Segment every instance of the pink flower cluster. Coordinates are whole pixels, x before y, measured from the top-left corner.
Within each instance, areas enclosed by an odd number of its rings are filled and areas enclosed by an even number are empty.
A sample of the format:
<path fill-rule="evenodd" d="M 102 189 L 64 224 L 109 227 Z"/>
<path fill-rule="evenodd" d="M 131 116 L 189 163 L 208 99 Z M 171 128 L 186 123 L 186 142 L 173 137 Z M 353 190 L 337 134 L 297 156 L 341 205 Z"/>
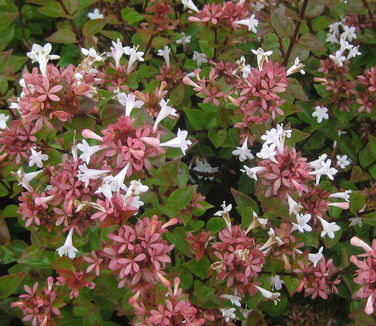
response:
<path fill-rule="evenodd" d="M 162 238 L 163 234 L 167 232 L 166 227 L 176 224 L 177 220 L 173 219 L 163 225 L 156 215 L 151 218 L 145 218 L 138 220 L 135 226 L 127 225 L 122 225 L 116 233 L 112 233 L 108 235 L 109 241 L 103 251 L 110 258 L 108 268 L 114 272 L 119 279 L 119 287 L 123 287 L 125 284 L 134 289 L 141 284 L 159 282 L 167 263 L 172 262 L 169 253 L 175 246 L 169 245 L 167 241 Z"/>
<path fill-rule="evenodd" d="M 287 193 L 291 195 L 297 193 L 301 195 L 308 190 L 307 184 L 315 178 L 308 173 L 312 170 L 310 166 L 306 161 L 306 158 L 303 158 L 299 152 L 296 152 L 295 148 L 290 148 L 285 145 L 283 152 L 281 152 L 277 149 L 275 157 L 275 161 L 268 159 L 261 160 L 259 163 L 259 167 L 265 168 L 260 170 L 259 174 L 262 179 L 261 183 L 265 188 L 265 196 L 269 197 L 272 195 L 281 198 L 285 198 Z"/>
<path fill-rule="evenodd" d="M 214 255 L 217 261 L 212 264 L 211 268 L 217 273 L 216 278 L 219 280 L 225 280 L 227 287 L 233 289 L 235 295 L 253 294 L 257 292 L 256 285 L 260 284 L 257 280 L 265 262 L 265 257 L 263 253 L 256 244 L 254 239 L 248 236 L 245 230 L 241 230 L 239 226 L 235 225 L 221 231 L 218 236 L 220 241 L 213 244 Z"/>
<path fill-rule="evenodd" d="M 38 282 L 34 284 L 32 288 L 26 285 L 23 287 L 26 293 L 19 296 L 19 300 L 11 303 L 11 307 L 20 308 L 23 312 L 24 316 L 23 321 L 32 321 L 33 326 L 39 325 L 44 326 L 50 325 L 52 320 L 61 315 L 59 308 L 65 303 L 58 301 L 55 288 L 56 284 L 53 277 L 47 277 L 47 287 L 40 290 L 38 288 Z"/>
<path fill-rule="evenodd" d="M 248 4 L 245 2 L 236 2 L 226 1 L 223 5 L 215 3 L 211 3 L 205 4 L 199 12 L 193 16 L 188 17 L 190 22 L 199 22 L 203 23 L 208 24 L 235 29 L 240 28 L 235 22 L 246 18 L 251 15 L 248 9 Z"/>
<path fill-rule="evenodd" d="M 200 313 L 198 309 L 193 306 L 188 299 L 188 295 L 184 294 L 181 288 L 179 288 L 180 281 L 179 277 L 175 277 L 172 288 L 167 280 L 164 282 L 168 289 L 166 296 L 162 301 L 163 303 L 152 301 L 150 307 L 147 301 L 140 298 L 141 291 L 139 291 L 128 301 L 135 309 L 135 320 L 133 321 L 135 326 L 163 325 L 168 326 L 180 325 L 197 326 L 205 325 L 205 319 L 200 317 Z"/>
<path fill-rule="evenodd" d="M 67 121 L 80 114 L 80 97 L 92 97 L 91 91 L 91 87 L 94 83 L 94 76 L 84 71 L 80 72 L 80 76 L 78 79 L 74 66 L 70 65 L 66 68 L 59 69 L 52 64 L 48 64 L 46 76 L 41 75 L 37 68 L 33 68 L 32 73 L 27 73 L 23 75 L 24 85 L 23 90 L 24 96 L 20 97 L 19 109 L 26 121 L 42 120 L 49 128 L 54 128 L 51 119 L 56 118 L 63 122 Z M 55 128 L 60 129 L 61 123 L 55 123 Z M 91 109 L 95 109 L 94 105 Z"/>
<path fill-rule="evenodd" d="M 278 94 L 286 91 L 288 82 L 286 69 L 276 62 L 271 61 L 264 63 L 264 64 L 261 70 L 257 68 L 252 69 L 247 78 L 240 85 L 241 90 L 239 98 L 236 99 L 240 104 L 240 108 L 239 113 L 243 114 L 242 121 L 234 126 L 246 131 L 253 123 L 259 124 L 276 118 L 276 115 L 284 115 L 283 111 L 280 107 L 284 102 Z"/>
<path fill-rule="evenodd" d="M 337 270 L 333 263 L 333 259 L 326 260 L 324 256 L 315 268 L 310 261 L 306 264 L 302 261 L 298 261 L 299 268 L 293 270 L 297 275 L 299 282 L 297 292 L 302 292 L 304 289 L 305 296 L 311 296 L 313 300 L 317 297 L 321 297 L 323 299 L 327 299 L 330 293 L 338 293 L 337 285 L 341 282 L 338 273 L 336 276 Z"/>
<path fill-rule="evenodd" d="M 365 312 L 370 315 L 374 313 L 374 309 L 376 305 L 376 291 L 375 287 L 376 277 L 376 238 L 372 242 L 372 247 L 357 237 L 353 237 L 350 242 L 353 245 L 361 248 L 366 252 L 361 254 L 351 256 L 349 260 L 359 268 L 356 271 L 356 277 L 354 278 L 354 282 L 362 286 L 354 295 L 354 297 L 359 298 L 367 298 L 367 304 L 366 302 Z"/>
<path fill-rule="evenodd" d="M 109 165 L 119 168 L 123 168 L 130 162 L 130 167 L 127 172 L 127 176 L 131 176 L 134 170 L 139 172 L 144 167 L 150 170 L 151 166 L 150 159 L 165 152 L 159 145 L 161 132 L 159 131 L 153 132 L 153 128 L 151 125 L 145 124 L 139 127 L 135 127 L 135 120 L 125 116 L 121 116 L 116 123 L 108 125 L 107 128 L 102 130 L 103 137 L 97 137 L 103 149 L 101 152 L 99 159 L 106 159 Z"/>

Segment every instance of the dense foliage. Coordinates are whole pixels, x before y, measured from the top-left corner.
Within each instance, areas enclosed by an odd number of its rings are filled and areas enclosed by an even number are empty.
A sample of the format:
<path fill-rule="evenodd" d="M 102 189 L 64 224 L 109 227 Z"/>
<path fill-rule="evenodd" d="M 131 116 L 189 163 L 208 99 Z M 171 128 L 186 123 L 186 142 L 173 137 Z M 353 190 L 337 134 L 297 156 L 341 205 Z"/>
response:
<path fill-rule="evenodd" d="M 376 321 L 376 131 L 376 3 L 371 0 L 240 0 L 236 1 L 148 0 L 0 0 L 0 272 L 0 325 L 78 326 L 151 325 L 374 325 Z"/>

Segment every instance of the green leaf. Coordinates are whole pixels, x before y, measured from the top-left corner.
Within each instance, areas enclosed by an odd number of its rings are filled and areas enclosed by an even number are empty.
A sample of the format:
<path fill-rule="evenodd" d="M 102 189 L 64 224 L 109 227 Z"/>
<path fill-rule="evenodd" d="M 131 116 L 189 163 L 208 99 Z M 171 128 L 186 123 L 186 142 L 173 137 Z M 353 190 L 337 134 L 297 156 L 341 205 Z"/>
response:
<path fill-rule="evenodd" d="M 156 185 L 163 185 L 167 186 L 178 185 L 179 187 L 183 187 L 187 184 L 189 175 L 189 170 L 186 164 L 183 163 L 178 160 L 174 160 L 165 164 L 158 169 L 155 176 L 152 180 Z"/>
<path fill-rule="evenodd" d="M 285 296 L 282 296 L 276 306 L 272 300 L 269 300 L 264 303 L 264 308 L 266 313 L 271 316 L 273 317 L 277 317 L 281 315 L 281 314 L 285 312 L 287 306 L 288 300 Z"/>
<path fill-rule="evenodd" d="M 363 170 L 360 166 L 354 166 L 351 171 L 351 175 L 350 180 L 353 184 L 354 183 L 365 181 L 369 179 L 369 174 Z"/>
<path fill-rule="evenodd" d="M 77 43 L 77 40 L 75 35 L 72 30 L 71 30 L 67 28 L 65 29 L 58 30 L 50 36 L 46 38 L 46 41 L 51 42 L 57 43 L 61 43 L 68 44 Z"/>
<path fill-rule="evenodd" d="M 177 217 L 178 216 L 180 211 L 188 205 L 192 197 L 194 191 L 196 190 L 197 186 L 189 186 L 181 188 L 180 188 L 174 191 L 170 196 L 168 200 L 164 205 L 160 207 L 161 211 L 167 215 L 171 218 Z"/>
<path fill-rule="evenodd" d="M 286 7 L 284 6 L 279 6 L 279 7 L 272 10 L 271 15 L 272 24 L 274 28 L 281 37 L 289 37 L 292 35 L 295 26 L 291 18 L 286 15 Z"/>
<path fill-rule="evenodd" d="M 141 78 L 148 78 L 156 76 L 158 74 L 158 70 L 155 68 L 151 66 L 143 65 L 141 65 L 138 71 L 138 77 Z"/>
<path fill-rule="evenodd" d="M 213 57 L 214 55 L 214 46 L 210 45 L 209 44 L 207 40 L 199 40 L 199 44 L 201 51 L 209 57 Z"/>
<path fill-rule="evenodd" d="M 189 122 L 192 126 L 193 128 L 197 130 L 201 130 L 205 128 L 206 124 L 206 113 L 198 109 L 193 109 L 189 108 L 184 110 L 186 116 Z"/>
<path fill-rule="evenodd" d="M 176 249 L 183 253 L 184 255 L 188 257 L 192 257 L 192 254 L 188 243 L 186 239 L 186 232 L 184 227 L 177 227 L 171 232 L 172 231 L 165 233 L 164 237 L 172 244 L 174 244 Z"/>
<path fill-rule="evenodd" d="M 321 15 L 321 14 L 325 8 L 325 6 L 315 2 L 317 1 L 309 1 L 306 10 L 306 16 L 310 18 L 313 18 L 318 16 Z"/>
<path fill-rule="evenodd" d="M 4 216 L 5 217 L 16 217 L 20 214 L 17 213 L 18 207 L 19 206 L 15 205 L 11 204 L 12 205 L 9 205 L 4 209 L 2 213 Z"/>
<path fill-rule="evenodd" d="M 226 224 L 223 218 L 221 217 L 214 217 L 208 220 L 206 227 L 212 234 L 216 234 L 217 233 L 226 227 Z"/>
<path fill-rule="evenodd" d="M 139 22 L 145 19 L 144 16 L 139 13 L 135 10 L 131 8 L 123 8 L 121 11 L 122 18 L 126 21 L 127 21 L 129 25 L 134 25 Z"/>
<path fill-rule="evenodd" d="M 0 277 L 0 299 L 3 299 L 9 296 L 16 291 L 17 288 L 23 280 L 26 274 L 26 273 L 21 272 L 16 274 L 7 275 Z"/>
<path fill-rule="evenodd" d="M 356 216 L 358 215 L 359 211 L 363 209 L 365 204 L 365 196 L 358 192 L 352 192 L 350 195 L 350 209 L 352 213 Z"/>
<path fill-rule="evenodd" d="M 37 9 L 42 14 L 48 17 L 57 18 L 66 17 L 65 13 L 63 9 L 60 4 L 56 1 L 57 2 L 51 2 L 47 4 L 47 5 Z"/>
<path fill-rule="evenodd" d="M 311 135 L 308 133 L 304 132 L 297 129 L 292 129 L 291 138 L 287 138 L 286 141 L 286 145 L 289 146 L 294 146 L 295 144 L 296 143 L 309 137 Z"/>
<path fill-rule="evenodd" d="M 164 47 L 166 45 L 170 44 L 171 41 L 167 38 L 161 37 L 154 37 L 152 41 L 152 47 L 156 49 L 160 49 Z"/>
<path fill-rule="evenodd" d="M 182 265 L 185 267 L 196 276 L 202 279 L 207 278 L 208 276 L 208 271 L 210 267 L 210 262 L 207 256 L 203 256 L 198 262 L 194 259 L 193 259 Z"/>
<path fill-rule="evenodd" d="M 290 297 L 292 297 L 295 293 L 298 286 L 299 282 L 298 278 L 289 276 L 284 276 L 283 279 L 285 283 L 285 285 L 289 293 Z"/>
<path fill-rule="evenodd" d="M 321 42 L 317 37 L 310 33 L 306 33 L 299 38 L 297 42 L 298 45 L 302 46 L 311 51 L 326 51 Z"/>
<path fill-rule="evenodd" d="M 231 192 L 236 202 L 238 210 L 243 211 L 243 209 L 247 207 L 251 207 L 257 214 L 259 213 L 259 209 L 256 202 L 250 197 L 247 195 L 238 191 L 233 188 L 231 188 Z"/>
<path fill-rule="evenodd" d="M 9 182 L 7 182 L 3 177 L 3 183 L 0 183 L 0 197 L 4 197 L 8 195 L 9 193 L 8 189 L 10 188 Z"/>
<path fill-rule="evenodd" d="M 217 298 L 215 289 L 211 287 L 208 286 L 202 282 L 198 280 L 197 279 L 194 283 L 194 290 L 192 300 L 193 303 L 198 306 L 202 308 L 215 308 L 220 306 Z"/>
<path fill-rule="evenodd" d="M 376 137 L 375 137 L 371 135 L 369 137 L 369 141 L 367 145 L 364 149 L 360 151 L 359 156 L 359 160 L 360 164 L 362 167 L 366 167 L 370 165 L 376 161 Z"/>
<path fill-rule="evenodd" d="M 115 40 L 120 39 L 120 41 L 123 41 L 124 39 L 123 35 L 120 32 L 108 30 L 101 30 L 99 33 L 112 40 Z"/>
<path fill-rule="evenodd" d="M 227 131 L 223 129 L 218 130 L 216 129 L 210 129 L 208 133 L 209 138 L 215 147 L 218 148 L 223 145 L 227 137 Z"/>
<path fill-rule="evenodd" d="M 92 19 L 94 20 L 89 20 L 84 24 L 82 29 L 82 33 L 85 38 L 88 38 L 94 35 L 102 30 L 106 24 L 106 21 L 103 19 Z"/>
<path fill-rule="evenodd" d="M 294 78 L 291 78 L 290 76 L 288 84 L 287 93 L 297 99 L 304 101 L 308 101 L 308 98 L 304 91 L 303 87 L 302 86 L 299 82 L 299 81 Z"/>
<path fill-rule="evenodd" d="M 343 232 L 342 228 L 334 233 L 335 235 L 333 239 L 329 238 L 327 234 L 324 238 L 324 243 L 326 248 L 331 248 L 337 244 L 340 240 Z"/>

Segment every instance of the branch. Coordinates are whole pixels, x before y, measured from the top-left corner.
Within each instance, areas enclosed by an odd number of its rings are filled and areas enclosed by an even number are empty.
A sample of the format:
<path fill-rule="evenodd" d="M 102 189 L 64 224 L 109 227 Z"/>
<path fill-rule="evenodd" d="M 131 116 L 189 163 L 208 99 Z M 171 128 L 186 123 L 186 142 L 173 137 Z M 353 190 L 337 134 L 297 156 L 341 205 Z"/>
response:
<path fill-rule="evenodd" d="M 79 44 L 82 48 L 84 47 L 83 40 L 83 38 L 74 21 L 70 19 L 69 20 L 69 21 L 71 25 L 76 36 L 77 40 Z M 57 0 L 62 8 L 64 12 L 67 16 L 70 16 L 70 14 L 68 10 L 63 1 L 64 0 Z"/>
<path fill-rule="evenodd" d="M 304 0 L 304 2 L 301 10 L 299 16 L 300 19 L 299 20 L 296 24 L 294 32 L 290 39 L 290 43 L 287 51 L 283 61 L 283 65 L 287 65 L 288 61 L 292 51 L 297 38 L 298 34 L 301 24 L 304 19 L 305 15 L 305 13 L 309 0 Z"/>

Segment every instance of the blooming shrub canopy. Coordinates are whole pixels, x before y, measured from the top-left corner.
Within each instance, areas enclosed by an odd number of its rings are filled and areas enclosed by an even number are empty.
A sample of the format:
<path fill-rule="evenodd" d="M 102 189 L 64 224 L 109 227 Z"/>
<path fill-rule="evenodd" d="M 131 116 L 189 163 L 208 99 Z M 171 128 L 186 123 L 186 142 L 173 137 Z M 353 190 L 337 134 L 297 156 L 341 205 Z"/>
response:
<path fill-rule="evenodd" d="M 13 325 L 18 321 L 32 326 L 63 325 L 167 325 L 373 325 L 376 317 L 376 221 L 376 137 L 374 128 L 376 109 L 376 76 L 375 59 L 376 3 L 368 0 L 209 1 L 176 0 L 84 0 L 0 0 L 2 14 L 0 44 L 0 195 L 2 199 L 0 219 L 0 318 L 2 325 Z"/>

